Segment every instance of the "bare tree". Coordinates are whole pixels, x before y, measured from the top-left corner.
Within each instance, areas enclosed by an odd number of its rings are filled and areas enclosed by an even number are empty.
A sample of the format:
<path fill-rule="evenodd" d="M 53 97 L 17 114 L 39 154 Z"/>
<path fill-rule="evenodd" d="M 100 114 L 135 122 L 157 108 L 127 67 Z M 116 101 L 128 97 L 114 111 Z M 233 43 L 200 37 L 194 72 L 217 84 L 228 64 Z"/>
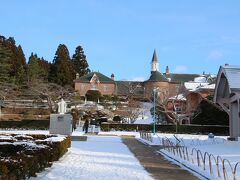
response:
<path fill-rule="evenodd" d="M 132 98 L 131 98 L 128 103 L 128 106 L 126 112 L 127 112 L 126 115 L 127 118 L 130 119 L 130 123 L 134 123 L 139 116 L 143 113 L 143 107 L 141 102 L 139 101 L 137 101 Z"/>

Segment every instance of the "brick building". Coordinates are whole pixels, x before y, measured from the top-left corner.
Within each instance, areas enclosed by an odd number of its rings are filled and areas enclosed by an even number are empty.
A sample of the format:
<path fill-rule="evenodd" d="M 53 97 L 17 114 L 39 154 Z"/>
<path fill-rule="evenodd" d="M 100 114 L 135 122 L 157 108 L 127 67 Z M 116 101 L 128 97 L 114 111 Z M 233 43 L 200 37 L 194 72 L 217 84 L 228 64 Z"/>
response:
<path fill-rule="evenodd" d="M 114 76 L 112 73 L 111 78 L 104 75 L 98 72 L 92 72 L 84 76 L 80 77 L 76 77 L 75 84 L 75 90 L 77 90 L 81 96 L 85 96 L 88 90 L 95 90 L 99 91 L 103 95 L 115 95 L 125 97 L 133 96 L 134 98 L 149 100 L 153 95 L 153 89 L 156 88 L 158 89 L 158 97 L 163 101 L 169 97 L 175 96 L 178 92 L 180 85 L 185 82 L 192 81 L 194 78 L 200 76 L 197 74 L 180 74 L 170 73 L 168 66 L 167 65 L 165 73 L 161 73 L 159 70 L 159 65 L 157 57 L 156 51 L 154 50 L 151 63 L 151 73 L 149 79 L 143 82 L 133 81 L 114 81 Z"/>
<path fill-rule="evenodd" d="M 90 90 L 94 90 L 98 91 L 103 95 L 114 95 L 116 87 L 115 81 L 114 80 L 114 76 L 111 77 L 113 78 L 110 78 L 98 72 L 93 72 L 81 77 L 76 77 L 75 84 L 75 90 L 77 90 L 79 92 L 80 96 L 85 96 L 88 91 Z"/>

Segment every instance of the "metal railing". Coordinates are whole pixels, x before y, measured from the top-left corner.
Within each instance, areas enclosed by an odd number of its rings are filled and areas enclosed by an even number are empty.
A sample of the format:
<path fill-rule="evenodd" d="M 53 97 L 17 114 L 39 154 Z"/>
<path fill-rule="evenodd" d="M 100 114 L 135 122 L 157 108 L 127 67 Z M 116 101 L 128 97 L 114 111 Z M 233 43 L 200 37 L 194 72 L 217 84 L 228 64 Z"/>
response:
<path fill-rule="evenodd" d="M 151 132 L 141 131 L 140 132 L 140 138 L 145 140 L 148 141 L 153 142 L 152 136 Z"/>
<path fill-rule="evenodd" d="M 187 161 L 192 164 L 196 165 L 200 168 L 202 168 L 202 170 L 207 171 L 211 174 L 210 175 L 216 176 L 221 179 L 228 180 L 229 180 L 231 176 L 233 180 L 237 180 L 237 175 L 238 171 L 236 170 L 240 167 L 240 162 L 238 162 L 234 165 L 227 159 L 223 159 L 219 156 L 214 156 L 213 154 L 206 152 L 203 153 L 202 151 L 195 148 L 191 149 L 184 145 L 179 145 L 172 142 L 169 138 L 166 137 L 162 139 L 163 149 L 177 157 Z M 231 175 L 229 174 L 228 173 L 227 168 L 230 168 Z M 216 171 L 213 171 L 215 167 Z"/>

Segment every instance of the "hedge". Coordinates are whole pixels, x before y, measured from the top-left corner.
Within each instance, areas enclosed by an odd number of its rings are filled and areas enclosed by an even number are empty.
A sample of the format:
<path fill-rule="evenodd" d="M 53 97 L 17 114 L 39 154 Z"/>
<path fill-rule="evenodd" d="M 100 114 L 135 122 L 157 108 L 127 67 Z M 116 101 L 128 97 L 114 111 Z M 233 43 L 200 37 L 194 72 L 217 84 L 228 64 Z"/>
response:
<path fill-rule="evenodd" d="M 48 120 L 22 120 L 20 121 L 0 121 L 0 128 L 13 128 L 20 129 L 18 128 L 25 129 L 49 129 L 49 127 L 50 121 Z"/>
<path fill-rule="evenodd" d="M 31 135 L 25 138 L 20 136 L 20 137 L 16 135 L 12 135 L 14 139 L 14 142 L 23 142 L 30 139 L 30 142 L 36 144 L 36 148 L 35 146 L 30 146 L 26 143 L 19 144 L 19 143 L 15 144 L 11 143 L 4 143 L 0 144 L 0 178 L 4 180 L 26 179 L 32 176 L 36 176 L 36 173 L 41 171 L 45 168 L 51 166 L 52 162 L 58 160 L 67 150 L 71 145 L 71 141 L 70 137 L 66 137 L 63 141 L 53 141 L 43 140 L 54 136 L 38 135 Z"/>
<path fill-rule="evenodd" d="M 208 125 L 178 125 L 177 128 L 177 133 L 197 134 L 204 134 L 213 133 L 216 135 L 229 135 L 229 128 L 228 126 Z M 115 130 L 126 131 L 152 131 L 153 129 L 153 125 L 149 124 L 123 124 L 117 123 L 113 124 L 103 123 L 101 125 L 101 130 L 104 131 L 109 131 L 113 129 Z M 156 128 L 156 132 L 169 133 L 176 133 L 176 125 L 156 125 L 155 128 Z"/>

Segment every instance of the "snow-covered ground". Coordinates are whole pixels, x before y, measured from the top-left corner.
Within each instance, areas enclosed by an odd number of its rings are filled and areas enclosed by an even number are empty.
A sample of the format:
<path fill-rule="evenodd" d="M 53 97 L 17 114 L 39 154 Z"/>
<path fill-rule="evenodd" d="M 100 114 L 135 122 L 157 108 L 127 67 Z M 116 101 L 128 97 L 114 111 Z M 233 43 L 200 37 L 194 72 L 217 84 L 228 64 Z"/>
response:
<path fill-rule="evenodd" d="M 152 136 L 152 142 L 148 142 L 144 140 L 140 139 L 139 132 L 110 131 L 112 132 L 100 132 L 98 136 L 88 136 L 88 141 L 73 141 L 72 146 L 66 154 L 57 162 L 53 163 L 52 167 L 41 173 L 37 177 L 31 179 L 152 179 L 152 177 L 147 173 L 134 156 L 122 142 L 119 136 L 124 135 L 130 135 L 135 137 L 140 140 L 153 145 L 159 145 L 162 143 L 162 139 L 166 138 L 175 144 L 187 147 L 188 149 L 189 160 L 182 158 L 178 155 L 163 149 L 159 151 L 162 154 L 168 159 L 178 164 L 184 168 L 188 167 L 210 179 L 223 179 L 223 167 L 219 162 L 220 178 L 217 177 L 217 169 L 216 164 L 213 158 L 211 159 L 213 172 L 213 175 L 210 174 L 209 167 L 209 157 L 205 158 L 205 172 L 203 169 L 202 159 L 201 161 L 201 167 L 198 167 L 197 162 L 197 154 L 195 150 L 192 155 L 192 149 L 200 150 L 203 156 L 205 152 L 212 154 L 216 159 L 218 155 L 223 159 L 228 159 L 224 162 L 228 178 L 233 180 L 232 172 L 235 169 L 231 169 L 227 161 L 229 161 L 233 168 L 236 163 L 240 161 L 240 141 L 226 141 L 227 137 L 220 136 L 216 136 L 212 139 L 205 135 L 173 134 L 158 133 Z M 18 131 L 14 130 L 8 131 L 4 131 L 0 130 L 0 134 L 8 133 L 9 134 L 13 133 L 20 134 L 49 134 L 49 131 L 30 131 L 26 130 Z M 75 136 L 84 135 L 80 128 L 72 134 Z M 240 167 L 236 167 L 236 177 L 240 179 Z"/>
<path fill-rule="evenodd" d="M 38 174 L 37 178 L 31 178 L 31 180 L 39 179 L 44 180 L 48 179 L 67 180 L 73 180 L 77 179 L 86 180 L 93 180 L 97 179 L 102 180 L 120 180 L 124 179 L 133 180 L 138 179 L 145 180 L 149 180 L 153 179 L 144 169 L 139 162 L 134 156 L 122 142 L 120 137 L 114 136 L 89 136 L 87 141 L 73 141 L 71 147 L 67 153 L 57 162 L 53 163 L 52 167 L 47 169 L 43 172 Z"/>
<path fill-rule="evenodd" d="M 17 134 L 42 134 L 49 135 L 49 130 L 23 130 L 9 129 L 8 130 L 4 129 L 0 129 L 0 134 L 5 134 L 3 133 L 12 134 L 10 133 Z"/>
<path fill-rule="evenodd" d="M 153 123 L 153 119 L 151 113 L 150 114 L 150 110 L 153 106 L 153 103 L 144 102 L 142 106 L 143 106 L 143 115 L 140 115 L 136 120 L 134 123 L 135 124 L 151 124 Z"/>
<path fill-rule="evenodd" d="M 162 144 L 162 139 L 166 138 L 175 144 L 187 147 L 188 151 L 189 160 L 183 158 L 183 152 L 181 155 L 176 153 L 178 151 L 175 151 L 175 154 L 171 152 L 167 151 L 167 149 L 161 149 L 159 152 L 165 156 L 166 158 L 183 167 L 184 168 L 188 167 L 189 168 L 196 172 L 198 172 L 204 176 L 210 179 L 224 179 L 223 168 L 223 164 L 221 160 L 219 162 L 219 172 L 221 177 L 218 178 L 217 165 L 213 157 L 213 156 L 217 159 L 218 155 L 222 160 L 225 159 L 225 168 L 227 173 L 226 175 L 229 179 L 233 179 L 233 175 L 234 167 L 240 160 L 240 141 L 226 141 L 227 137 L 220 136 L 212 138 L 208 138 L 208 136 L 204 135 L 199 135 L 177 134 L 178 135 L 170 134 L 159 133 L 152 137 L 152 143 L 141 139 L 144 143 L 148 143 L 154 145 L 158 145 Z M 212 154 L 210 160 L 212 164 L 212 170 L 213 172 L 211 176 L 209 165 L 209 157 L 206 153 L 205 164 L 205 171 L 203 163 L 204 159 L 204 154 L 206 151 L 209 155 Z M 198 167 L 197 159 L 197 150 L 201 150 L 202 158 L 199 152 L 200 167 Z M 240 178 L 240 169 L 239 164 L 236 169 L 236 179 Z M 232 170 L 229 164 L 231 164 Z"/>

